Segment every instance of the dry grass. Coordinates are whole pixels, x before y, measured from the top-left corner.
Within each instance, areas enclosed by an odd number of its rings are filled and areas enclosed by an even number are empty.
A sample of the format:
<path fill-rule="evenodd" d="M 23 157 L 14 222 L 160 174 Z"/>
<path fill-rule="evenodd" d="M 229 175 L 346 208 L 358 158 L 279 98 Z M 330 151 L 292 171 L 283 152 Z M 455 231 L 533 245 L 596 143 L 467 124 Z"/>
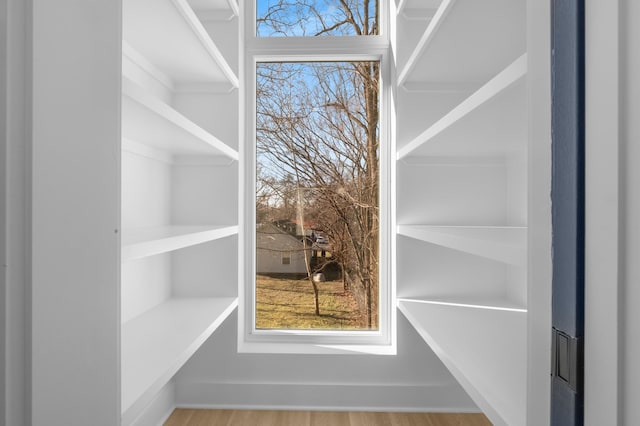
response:
<path fill-rule="evenodd" d="M 351 294 L 343 290 L 343 285 L 341 281 L 330 281 L 319 284 L 320 316 L 315 315 L 314 299 L 312 286 L 306 278 L 301 279 L 279 278 L 257 275 L 257 291 L 256 326 L 260 329 L 362 329 L 362 323 L 356 303 Z"/>

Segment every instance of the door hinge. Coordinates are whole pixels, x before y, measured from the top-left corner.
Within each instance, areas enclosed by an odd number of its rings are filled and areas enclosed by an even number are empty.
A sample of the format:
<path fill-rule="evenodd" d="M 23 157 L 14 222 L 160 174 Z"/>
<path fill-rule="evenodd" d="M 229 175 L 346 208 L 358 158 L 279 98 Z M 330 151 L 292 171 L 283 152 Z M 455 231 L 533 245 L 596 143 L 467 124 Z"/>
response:
<path fill-rule="evenodd" d="M 582 384 L 583 366 L 583 343 L 582 338 L 572 336 L 555 328 L 552 328 L 552 376 L 564 381 L 574 392 L 578 392 Z"/>

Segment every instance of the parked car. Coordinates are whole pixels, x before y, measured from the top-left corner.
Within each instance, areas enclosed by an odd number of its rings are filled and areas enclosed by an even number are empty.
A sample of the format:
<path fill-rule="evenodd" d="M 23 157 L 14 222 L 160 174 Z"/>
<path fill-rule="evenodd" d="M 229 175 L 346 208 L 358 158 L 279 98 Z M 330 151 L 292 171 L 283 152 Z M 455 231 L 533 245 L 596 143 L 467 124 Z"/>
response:
<path fill-rule="evenodd" d="M 316 239 L 316 243 L 319 244 L 328 244 L 328 240 L 325 237 L 321 236 L 317 236 Z"/>

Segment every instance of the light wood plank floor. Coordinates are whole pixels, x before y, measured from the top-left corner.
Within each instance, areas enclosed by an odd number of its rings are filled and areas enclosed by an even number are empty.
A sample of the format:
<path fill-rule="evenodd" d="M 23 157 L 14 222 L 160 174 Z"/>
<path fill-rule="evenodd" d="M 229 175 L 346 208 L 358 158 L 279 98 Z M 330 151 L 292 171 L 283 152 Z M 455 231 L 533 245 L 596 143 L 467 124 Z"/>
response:
<path fill-rule="evenodd" d="M 282 411 L 211 410 L 176 409 L 167 421 L 164 426 L 305 426 L 491 426 L 489 420 L 482 414 L 434 413 L 388 413 L 354 412 Z"/>

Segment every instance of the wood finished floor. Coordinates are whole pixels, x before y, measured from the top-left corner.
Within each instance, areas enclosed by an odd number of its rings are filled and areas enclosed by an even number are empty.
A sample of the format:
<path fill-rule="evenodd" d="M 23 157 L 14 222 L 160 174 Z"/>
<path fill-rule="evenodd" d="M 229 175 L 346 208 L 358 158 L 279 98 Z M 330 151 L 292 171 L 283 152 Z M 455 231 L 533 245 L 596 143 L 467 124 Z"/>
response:
<path fill-rule="evenodd" d="M 169 426 L 309 426 L 491 426 L 489 420 L 482 414 L 434 413 L 393 413 L 351 412 L 290 411 L 255 411 L 233 410 L 208 410 L 176 409 L 164 425 Z"/>

